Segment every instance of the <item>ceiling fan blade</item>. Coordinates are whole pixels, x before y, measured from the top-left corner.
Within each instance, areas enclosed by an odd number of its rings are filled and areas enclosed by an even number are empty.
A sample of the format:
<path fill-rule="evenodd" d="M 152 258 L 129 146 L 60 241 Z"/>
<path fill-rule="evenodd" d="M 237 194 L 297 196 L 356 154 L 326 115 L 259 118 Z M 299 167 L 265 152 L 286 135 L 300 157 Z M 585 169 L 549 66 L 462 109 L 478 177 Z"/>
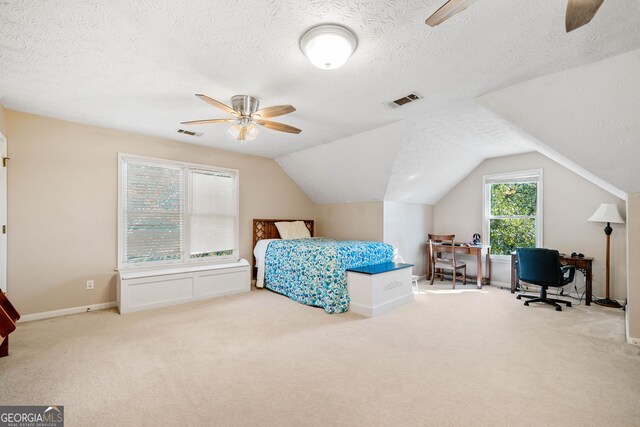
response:
<path fill-rule="evenodd" d="M 435 27 L 456 14 L 464 10 L 476 0 L 449 0 L 442 6 L 425 21 L 426 24 L 432 27 Z"/>
<path fill-rule="evenodd" d="M 220 109 L 228 113 L 237 117 L 240 115 L 240 114 L 225 104 L 207 96 L 203 94 L 196 94 L 196 96 L 203 100 L 203 101 Z"/>
<path fill-rule="evenodd" d="M 242 126 L 238 135 L 237 138 L 238 141 L 242 141 L 246 140 L 247 132 L 247 128 L 246 126 Z"/>
<path fill-rule="evenodd" d="M 203 119 L 205 120 L 199 120 L 185 121 L 181 122 L 181 124 L 192 125 L 203 124 L 218 123 L 229 122 L 233 122 L 237 119 Z"/>
<path fill-rule="evenodd" d="M 280 116 L 296 111 L 294 107 L 290 105 L 277 105 L 275 106 L 267 107 L 259 110 L 254 113 L 254 116 L 258 116 L 262 119 Z"/>
<path fill-rule="evenodd" d="M 566 23 L 566 33 L 570 32 L 590 22 L 597 12 L 604 0 L 568 0 L 567 7 L 565 25 Z"/>
<path fill-rule="evenodd" d="M 255 122 L 258 124 L 267 127 L 267 128 L 283 132 L 298 134 L 302 132 L 302 130 L 289 125 L 284 124 L 276 122 L 260 120 Z"/>

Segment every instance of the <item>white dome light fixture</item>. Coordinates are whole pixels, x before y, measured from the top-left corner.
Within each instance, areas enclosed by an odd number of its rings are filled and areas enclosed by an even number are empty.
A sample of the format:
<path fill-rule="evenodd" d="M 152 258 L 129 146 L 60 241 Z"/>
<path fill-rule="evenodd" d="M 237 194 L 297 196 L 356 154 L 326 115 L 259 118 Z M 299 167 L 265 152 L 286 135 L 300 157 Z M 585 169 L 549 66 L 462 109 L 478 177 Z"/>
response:
<path fill-rule="evenodd" d="M 357 40 L 355 36 L 351 31 L 344 27 L 336 25 L 324 24 L 312 28 L 303 35 L 300 40 L 300 48 L 314 66 L 321 69 L 329 70 L 338 68 L 345 64 L 357 47 Z"/>

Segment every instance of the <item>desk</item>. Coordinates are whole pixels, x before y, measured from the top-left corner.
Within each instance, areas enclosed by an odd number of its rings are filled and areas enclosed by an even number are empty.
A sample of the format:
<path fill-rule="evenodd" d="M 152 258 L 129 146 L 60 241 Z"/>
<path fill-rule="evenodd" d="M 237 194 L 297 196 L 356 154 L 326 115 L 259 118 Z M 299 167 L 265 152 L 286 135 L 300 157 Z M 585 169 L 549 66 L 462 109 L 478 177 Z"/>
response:
<path fill-rule="evenodd" d="M 585 298 L 586 300 L 586 305 L 589 306 L 592 298 L 592 265 L 594 258 L 590 257 L 572 257 L 564 255 L 560 255 L 560 261 L 562 265 L 568 265 L 573 266 L 583 274 L 585 278 L 586 294 Z M 519 283 L 519 279 L 517 273 L 515 264 L 516 260 L 516 253 L 511 253 L 511 293 L 514 293 Z"/>
<path fill-rule="evenodd" d="M 490 246 L 483 245 L 473 246 L 461 246 L 455 245 L 455 254 L 463 254 L 475 256 L 477 264 L 477 274 L 476 278 L 477 282 L 477 287 L 481 290 L 483 282 L 483 267 L 482 260 L 483 254 L 485 254 L 487 267 L 485 284 L 489 285 L 491 277 Z M 427 243 L 426 267 L 426 279 L 429 280 L 431 275 L 431 257 L 429 251 L 429 246 Z M 446 248 L 453 248 L 449 245 L 438 245 L 438 252 L 451 252 Z"/>

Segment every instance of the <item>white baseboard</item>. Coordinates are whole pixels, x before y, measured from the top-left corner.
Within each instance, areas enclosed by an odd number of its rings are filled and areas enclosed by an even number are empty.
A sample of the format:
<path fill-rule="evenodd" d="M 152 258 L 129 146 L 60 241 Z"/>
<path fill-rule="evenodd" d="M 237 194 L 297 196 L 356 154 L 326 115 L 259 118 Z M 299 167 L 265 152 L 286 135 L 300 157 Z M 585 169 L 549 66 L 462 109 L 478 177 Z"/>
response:
<path fill-rule="evenodd" d="M 492 280 L 490 283 L 490 286 L 495 287 L 499 287 L 507 289 L 509 289 L 511 288 L 511 284 L 509 283 L 500 282 Z"/>
<path fill-rule="evenodd" d="M 638 338 L 631 337 L 627 337 L 627 343 L 630 344 L 637 346 L 640 346 L 640 339 Z"/>
<path fill-rule="evenodd" d="M 114 302 L 103 303 L 69 308 L 24 315 L 19 319 L 18 323 L 26 322 L 44 319 L 69 315 L 74 314 L 105 309 L 112 308 L 117 306 L 117 302 L 113 301 Z"/>

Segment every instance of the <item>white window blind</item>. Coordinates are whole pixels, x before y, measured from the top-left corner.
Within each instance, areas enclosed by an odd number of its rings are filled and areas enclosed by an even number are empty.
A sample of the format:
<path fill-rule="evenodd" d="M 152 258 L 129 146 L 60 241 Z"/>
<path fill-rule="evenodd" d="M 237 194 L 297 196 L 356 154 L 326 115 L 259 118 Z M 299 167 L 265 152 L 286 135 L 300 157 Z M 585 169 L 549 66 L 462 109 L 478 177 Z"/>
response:
<path fill-rule="evenodd" d="M 121 155 L 120 217 L 119 224 L 119 267 L 157 265 L 237 259 L 238 249 L 238 172 L 233 170 L 125 155 Z"/>
<path fill-rule="evenodd" d="M 184 220 L 184 177 L 181 168 L 169 166 L 140 163 L 125 161 L 125 195 L 124 220 L 125 224 L 124 243 L 124 262 L 129 263 L 141 263 L 180 260 L 183 252 Z"/>
<path fill-rule="evenodd" d="M 220 252 L 227 252 L 235 250 L 236 210 L 237 204 L 235 178 L 232 174 L 198 170 L 191 170 L 190 174 L 191 180 L 191 192 L 190 241 L 191 251 L 190 256 L 193 258 L 214 255 Z"/>

